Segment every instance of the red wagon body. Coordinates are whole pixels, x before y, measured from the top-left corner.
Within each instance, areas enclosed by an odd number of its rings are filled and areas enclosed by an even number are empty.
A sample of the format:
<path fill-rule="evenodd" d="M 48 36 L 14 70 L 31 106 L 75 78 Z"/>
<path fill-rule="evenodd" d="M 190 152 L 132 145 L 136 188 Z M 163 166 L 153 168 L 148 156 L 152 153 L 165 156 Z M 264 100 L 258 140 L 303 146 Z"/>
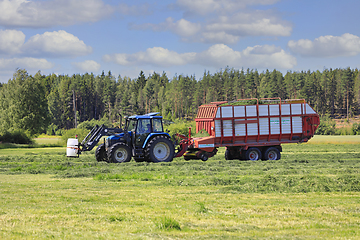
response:
<path fill-rule="evenodd" d="M 200 106 L 198 112 L 196 119 L 196 133 L 203 129 L 209 133 L 210 137 L 198 138 L 193 138 L 188 141 L 187 151 L 184 155 L 185 159 L 198 158 L 205 160 L 209 157 L 215 155 L 218 147 L 226 147 L 225 159 L 245 159 L 256 160 L 261 158 L 265 160 L 270 159 L 280 159 L 281 143 L 296 143 L 307 142 L 314 134 L 320 122 L 319 115 L 315 112 L 313 108 L 302 99 L 285 100 L 277 99 L 244 99 L 233 102 L 214 102 Z M 256 101 L 256 104 L 248 105 L 243 102 Z"/>

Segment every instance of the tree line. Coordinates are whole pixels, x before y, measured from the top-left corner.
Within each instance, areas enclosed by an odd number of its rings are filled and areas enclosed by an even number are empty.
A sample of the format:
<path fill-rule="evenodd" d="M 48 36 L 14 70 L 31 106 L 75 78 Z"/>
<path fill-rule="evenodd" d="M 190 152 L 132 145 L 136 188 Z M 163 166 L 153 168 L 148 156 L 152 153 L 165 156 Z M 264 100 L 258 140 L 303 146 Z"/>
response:
<path fill-rule="evenodd" d="M 315 71 L 288 72 L 284 74 L 277 70 L 259 72 L 253 69 L 236 69 L 228 67 L 212 74 L 207 70 L 198 81 L 194 75 L 176 75 L 170 79 L 165 72 L 161 74 L 155 72 L 147 76 L 141 71 L 138 77 L 133 79 L 119 75 L 115 78 L 110 71 L 106 74 L 95 75 L 91 73 L 67 75 L 43 75 L 39 72 L 32 76 L 23 69 L 18 69 L 8 83 L 0 84 L 0 133 L 6 131 L 25 130 L 32 135 L 46 131 L 49 126 L 54 129 L 67 129 L 74 128 L 76 124 L 93 119 L 106 119 L 113 123 L 126 115 L 144 114 L 151 112 L 160 112 L 164 118 L 169 120 L 182 119 L 190 120 L 196 117 L 197 109 L 199 105 L 216 101 L 229 101 L 248 98 L 266 98 L 279 97 L 283 99 L 304 99 L 321 115 L 326 115 L 331 117 L 342 116 L 352 116 L 360 113 L 360 78 L 358 69 L 325 69 L 321 72 Z"/>

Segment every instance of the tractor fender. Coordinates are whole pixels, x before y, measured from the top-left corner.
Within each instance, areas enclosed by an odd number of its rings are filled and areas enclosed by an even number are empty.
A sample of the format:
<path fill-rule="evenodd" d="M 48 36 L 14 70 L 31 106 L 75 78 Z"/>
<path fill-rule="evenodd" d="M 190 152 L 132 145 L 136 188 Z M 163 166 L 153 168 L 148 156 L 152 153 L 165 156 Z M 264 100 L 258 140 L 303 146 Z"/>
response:
<path fill-rule="evenodd" d="M 170 135 L 167 133 L 163 133 L 163 132 L 161 133 L 150 133 L 145 140 L 143 145 L 142 148 L 143 149 L 145 149 L 147 145 L 147 144 L 152 138 L 156 136 L 163 135 L 168 138 L 171 139 Z"/>

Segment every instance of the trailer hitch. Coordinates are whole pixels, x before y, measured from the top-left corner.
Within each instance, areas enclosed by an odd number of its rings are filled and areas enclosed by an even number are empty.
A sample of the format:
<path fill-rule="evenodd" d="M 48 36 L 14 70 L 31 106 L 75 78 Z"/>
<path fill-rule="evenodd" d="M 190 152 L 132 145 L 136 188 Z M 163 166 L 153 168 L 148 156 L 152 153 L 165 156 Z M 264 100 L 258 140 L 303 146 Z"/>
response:
<path fill-rule="evenodd" d="M 177 148 L 177 152 L 175 152 L 175 156 L 173 157 L 179 157 L 183 156 L 185 152 L 186 152 L 188 148 L 192 143 L 191 144 L 191 139 L 188 138 L 184 135 L 177 133 L 174 135 L 176 139 L 179 138 L 182 140 L 178 143 L 179 147 Z"/>

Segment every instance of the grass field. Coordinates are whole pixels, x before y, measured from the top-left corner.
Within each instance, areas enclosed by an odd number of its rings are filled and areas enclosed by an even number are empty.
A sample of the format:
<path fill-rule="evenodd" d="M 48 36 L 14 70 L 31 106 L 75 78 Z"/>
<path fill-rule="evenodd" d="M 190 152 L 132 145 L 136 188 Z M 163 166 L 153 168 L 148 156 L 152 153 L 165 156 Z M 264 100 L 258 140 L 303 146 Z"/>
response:
<path fill-rule="evenodd" d="M 43 145 L 49 145 L 53 144 L 56 145 L 60 144 L 61 140 L 61 137 L 57 136 L 42 135 L 38 136 L 38 137 L 34 139 L 36 144 Z"/>
<path fill-rule="evenodd" d="M 360 239 L 360 138 L 356 136 L 317 136 L 306 144 L 293 144 L 283 145 L 282 159 L 278 161 L 224 161 L 224 148 L 214 157 L 205 162 L 193 160 L 188 162 L 179 158 L 170 163 L 153 164 L 132 162 L 125 164 L 96 163 L 93 152 L 83 154 L 78 158 L 65 158 L 65 148 L 42 148 L 0 149 L 0 239 L 212 239 Z"/>

